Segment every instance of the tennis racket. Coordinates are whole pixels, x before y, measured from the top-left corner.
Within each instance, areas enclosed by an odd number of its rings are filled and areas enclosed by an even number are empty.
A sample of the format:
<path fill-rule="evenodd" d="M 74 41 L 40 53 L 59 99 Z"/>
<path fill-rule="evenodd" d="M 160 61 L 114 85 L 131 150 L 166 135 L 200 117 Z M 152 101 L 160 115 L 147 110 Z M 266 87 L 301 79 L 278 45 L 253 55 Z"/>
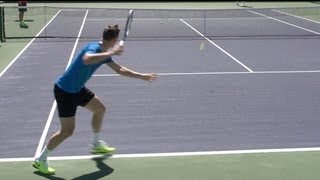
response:
<path fill-rule="evenodd" d="M 124 42 L 128 36 L 130 31 L 133 18 L 133 10 L 130 10 L 128 16 L 126 23 L 126 24 L 123 37 L 119 44 L 121 46 L 125 45 L 124 44 Z"/>

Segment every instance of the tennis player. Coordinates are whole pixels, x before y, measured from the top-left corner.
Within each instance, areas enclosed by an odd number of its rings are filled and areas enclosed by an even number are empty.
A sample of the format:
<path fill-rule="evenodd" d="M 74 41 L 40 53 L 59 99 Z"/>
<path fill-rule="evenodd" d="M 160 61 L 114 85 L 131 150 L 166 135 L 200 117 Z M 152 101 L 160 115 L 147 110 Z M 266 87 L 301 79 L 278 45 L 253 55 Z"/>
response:
<path fill-rule="evenodd" d="M 99 134 L 101 130 L 101 127 L 106 108 L 96 95 L 85 86 L 85 84 L 96 70 L 104 63 L 117 73 L 124 76 L 135 78 L 151 82 L 155 81 L 158 76 L 154 73 L 142 73 L 136 72 L 118 64 L 112 59 L 112 55 L 120 55 L 123 51 L 123 47 L 118 45 L 118 37 L 120 30 L 117 24 L 113 25 L 110 25 L 103 30 L 103 36 L 101 42 L 94 42 L 86 44 L 81 50 L 64 73 L 56 81 L 54 87 L 54 94 L 56 101 L 61 125 L 61 129 L 54 134 L 49 140 L 48 143 L 34 161 L 33 166 L 38 169 L 41 173 L 51 175 L 55 174 L 55 170 L 48 166 L 47 159 L 48 154 L 65 140 L 72 135 L 75 128 L 75 116 L 78 105 L 90 110 L 93 114 L 91 123 L 93 134 L 93 139 L 90 145 L 91 149 L 91 153 L 112 153 L 117 149 L 108 145 L 103 141 L 101 139 Z"/>
<path fill-rule="evenodd" d="M 20 28 L 27 28 L 29 27 L 24 21 L 24 16 L 26 11 L 27 13 L 27 1 L 18 1 L 19 18 L 19 22 Z"/>

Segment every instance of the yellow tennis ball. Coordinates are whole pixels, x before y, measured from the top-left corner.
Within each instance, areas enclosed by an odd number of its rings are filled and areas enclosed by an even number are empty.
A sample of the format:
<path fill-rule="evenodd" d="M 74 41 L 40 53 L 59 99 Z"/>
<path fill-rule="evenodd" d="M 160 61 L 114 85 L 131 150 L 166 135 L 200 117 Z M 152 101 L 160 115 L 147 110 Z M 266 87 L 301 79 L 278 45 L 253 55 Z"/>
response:
<path fill-rule="evenodd" d="M 205 46 L 205 43 L 203 41 L 200 45 L 200 51 L 204 50 Z"/>

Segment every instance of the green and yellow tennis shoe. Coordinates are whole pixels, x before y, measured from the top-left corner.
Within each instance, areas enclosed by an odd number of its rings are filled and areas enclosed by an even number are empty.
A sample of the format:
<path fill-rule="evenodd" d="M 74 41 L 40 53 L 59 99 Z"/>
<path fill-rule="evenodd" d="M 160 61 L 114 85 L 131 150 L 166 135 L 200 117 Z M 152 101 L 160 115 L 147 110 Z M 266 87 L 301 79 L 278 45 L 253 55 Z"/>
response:
<path fill-rule="evenodd" d="M 53 175 L 55 174 L 55 170 L 53 168 L 49 167 L 47 161 L 41 161 L 35 160 L 33 164 L 32 164 L 34 168 L 38 169 L 41 173 L 49 175 Z"/>
<path fill-rule="evenodd" d="M 91 153 L 94 154 L 111 154 L 115 152 L 116 150 L 116 148 L 114 147 L 112 147 L 107 144 L 103 141 L 98 141 L 98 143 L 89 145 L 91 146 Z"/>
<path fill-rule="evenodd" d="M 20 28 L 29 28 L 29 26 L 23 21 L 22 20 L 19 24 Z"/>

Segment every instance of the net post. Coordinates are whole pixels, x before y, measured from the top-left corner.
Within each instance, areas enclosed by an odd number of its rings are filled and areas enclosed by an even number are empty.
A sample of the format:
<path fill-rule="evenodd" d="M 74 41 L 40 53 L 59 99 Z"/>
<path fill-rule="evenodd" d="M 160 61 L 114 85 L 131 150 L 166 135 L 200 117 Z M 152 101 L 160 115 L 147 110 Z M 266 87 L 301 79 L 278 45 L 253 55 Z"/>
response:
<path fill-rule="evenodd" d="M 5 24 L 4 17 L 4 7 L 0 6 L 0 42 L 5 42 L 5 33 L 4 22 Z"/>

